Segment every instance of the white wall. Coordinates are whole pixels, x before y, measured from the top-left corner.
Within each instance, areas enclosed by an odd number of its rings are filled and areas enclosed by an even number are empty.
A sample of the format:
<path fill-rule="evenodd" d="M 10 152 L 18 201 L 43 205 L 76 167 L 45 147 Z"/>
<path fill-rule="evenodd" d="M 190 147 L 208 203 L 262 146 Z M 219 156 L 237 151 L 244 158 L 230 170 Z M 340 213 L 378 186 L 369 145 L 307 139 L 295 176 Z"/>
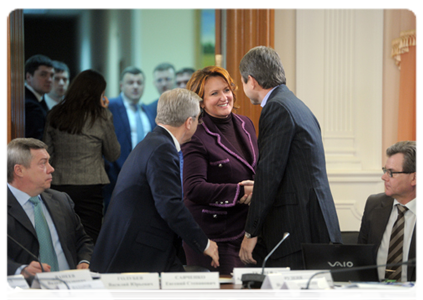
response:
<path fill-rule="evenodd" d="M 320 122 L 326 155 L 328 175 L 340 222 L 341 230 L 359 230 L 364 204 L 370 194 L 383 192 L 383 184 L 381 179 L 382 117 L 382 82 L 383 68 L 382 64 L 383 46 L 383 10 L 305 10 L 287 11 L 277 10 L 275 14 L 275 48 L 280 53 L 282 61 L 287 60 L 292 74 L 287 73 L 288 84 L 291 76 L 295 76 L 295 94 L 308 105 Z M 290 37 L 284 32 L 288 30 L 295 32 L 295 36 Z M 293 48 L 289 43 L 295 43 L 295 56 L 291 53 Z M 282 24 L 280 18 L 285 18 Z"/>

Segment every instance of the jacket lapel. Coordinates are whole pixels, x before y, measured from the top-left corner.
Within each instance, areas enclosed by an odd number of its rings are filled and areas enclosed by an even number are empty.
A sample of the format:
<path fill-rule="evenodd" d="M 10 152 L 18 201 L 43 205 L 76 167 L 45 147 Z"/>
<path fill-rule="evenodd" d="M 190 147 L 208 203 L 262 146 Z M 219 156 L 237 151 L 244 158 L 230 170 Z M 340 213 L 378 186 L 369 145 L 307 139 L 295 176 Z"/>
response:
<path fill-rule="evenodd" d="M 252 170 L 254 175 L 255 173 L 254 169 L 257 159 L 257 155 L 252 144 L 251 137 L 245 128 L 245 122 L 240 118 L 235 115 L 234 114 L 233 123 L 236 131 L 239 135 L 241 137 L 243 146 L 247 146 L 249 150 L 250 157 L 247 158 L 247 160 L 242 157 L 233 146 L 220 132 L 215 124 L 205 115 L 203 125 L 205 129 L 206 133 L 214 137 L 218 146 Z"/>
<path fill-rule="evenodd" d="M 12 217 L 16 219 L 21 225 L 34 235 L 34 238 L 38 238 L 36 234 L 35 229 L 30 220 L 25 212 L 22 207 L 16 199 L 13 194 L 8 187 L 8 214 Z"/>

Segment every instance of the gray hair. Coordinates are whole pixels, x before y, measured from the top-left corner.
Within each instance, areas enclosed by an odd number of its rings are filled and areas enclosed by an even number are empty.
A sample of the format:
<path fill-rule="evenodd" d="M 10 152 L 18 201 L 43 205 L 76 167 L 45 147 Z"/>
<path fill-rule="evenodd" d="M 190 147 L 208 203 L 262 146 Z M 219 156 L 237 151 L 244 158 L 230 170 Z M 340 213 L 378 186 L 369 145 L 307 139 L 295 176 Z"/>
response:
<path fill-rule="evenodd" d="M 414 141 L 400 141 L 389 147 L 386 151 L 387 156 L 390 157 L 396 154 L 401 153 L 404 155 L 403 167 L 403 171 L 412 173 L 416 172 L 416 142 Z"/>
<path fill-rule="evenodd" d="M 159 123 L 175 127 L 180 127 L 190 116 L 194 119 L 199 115 L 200 109 L 200 103 L 202 100 L 197 94 L 189 90 L 180 88 L 176 88 L 171 90 L 164 92 L 160 97 L 158 101 L 156 123 Z"/>
<path fill-rule="evenodd" d="M 279 56 L 275 50 L 271 48 L 263 46 L 259 46 L 249 50 L 242 59 L 240 63 L 239 68 L 244 83 L 247 83 L 249 74 L 255 79 L 262 88 L 266 89 L 273 88 L 281 84 L 286 84 L 286 79 L 284 69 Z"/>
<path fill-rule="evenodd" d="M 31 138 L 16 138 L 10 142 L 7 146 L 7 179 L 8 183 L 12 182 L 14 178 L 14 168 L 16 164 L 20 164 L 29 169 L 32 160 L 31 149 L 37 150 L 38 149 L 46 149 L 47 151 L 48 146 L 43 142 L 37 139 Z"/>

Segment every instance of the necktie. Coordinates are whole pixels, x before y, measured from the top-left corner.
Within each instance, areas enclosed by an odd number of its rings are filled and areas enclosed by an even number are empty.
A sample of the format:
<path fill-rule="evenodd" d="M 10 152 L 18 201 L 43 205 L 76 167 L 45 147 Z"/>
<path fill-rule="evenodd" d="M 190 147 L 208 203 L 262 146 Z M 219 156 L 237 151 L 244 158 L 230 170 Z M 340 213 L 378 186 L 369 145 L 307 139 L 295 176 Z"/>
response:
<path fill-rule="evenodd" d="M 28 200 L 34 205 L 34 210 L 35 228 L 40 247 L 40 260 L 42 263 L 46 263 L 51 266 L 51 271 L 59 271 L 58 263 L 55 251 L 53 245 L 49 228 L 43 212 L 40 203 L 38 196 L 32 197 Z"/>
<path fill-rule="evenodd" d="M 394 264 L 401 263 L 403 259 L 403 246 L 404 224 L 404 214 L 408 209 L 407 207 L 397 204 L 396 206 L 398 210 L 398 217 L 393 226 L 389 246 L 387 264 Z M 385 274 L 385 279 L 390 279 L 400 281 L 401 279 L 401 274 L 402 264 L 397 266 L 388 267 L 388 268 Z"/>
<path fill-rule="evenodd" d="M 138 143 L 143 140 L 144 136 L 143 124 L 142 124 L 140 108 L 137 104 L 133 104 L 133 107 L 135 111 L 136 118 L 137 136 Z"/>
<path fill-rule="evenodd" d="M 180 164 L 180 175 L 181 179 L 182 195 L 182 199 L 183 197 L 183 155 L 182 151 L 179 151 L 178 154 L 179 154 Z"/>

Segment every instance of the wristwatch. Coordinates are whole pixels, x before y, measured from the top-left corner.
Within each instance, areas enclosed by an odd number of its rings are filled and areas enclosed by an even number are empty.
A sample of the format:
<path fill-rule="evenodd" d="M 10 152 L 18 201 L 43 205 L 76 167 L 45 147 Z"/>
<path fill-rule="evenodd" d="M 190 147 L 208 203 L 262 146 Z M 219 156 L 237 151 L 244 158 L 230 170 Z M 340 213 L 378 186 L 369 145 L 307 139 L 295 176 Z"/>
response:
<path fill-rule="evenodd" d="M 254 238 L 253 237 L 250 233 L 246 232 L 245 231 L 245 237 L 248 239 Z"/>

